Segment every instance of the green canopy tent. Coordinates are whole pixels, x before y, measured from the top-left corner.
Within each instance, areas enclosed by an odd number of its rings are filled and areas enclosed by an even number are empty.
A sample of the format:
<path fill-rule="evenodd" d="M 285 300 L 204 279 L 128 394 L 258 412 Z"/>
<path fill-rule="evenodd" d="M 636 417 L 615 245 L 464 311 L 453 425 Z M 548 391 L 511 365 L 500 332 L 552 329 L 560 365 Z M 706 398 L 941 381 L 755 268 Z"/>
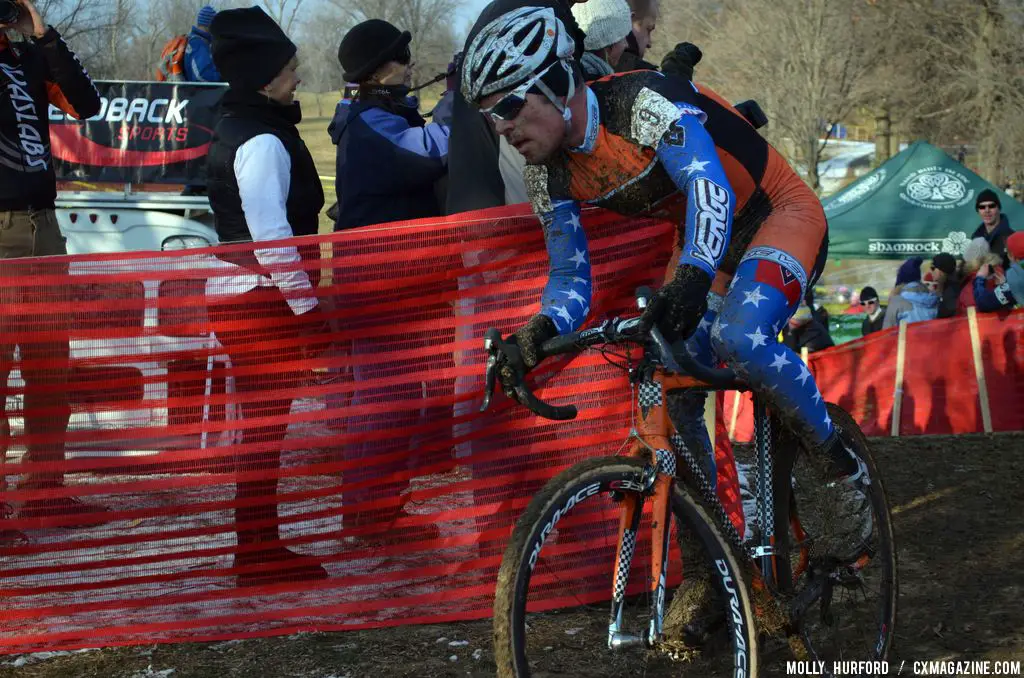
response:
<path fill-rule="evenodd" d="M 996 191 L 1011 226 L 1024 227 L 1024 206 L 947 155 L 943 150 L 919 140 L 871 172 L 822 202 L 829 224 L 829 259 L 906 259 L 914 255 L 927 259 L 940 251 L 959 255 L 981 221 L 975 209 L 975 199 L 979 192 L 987 188 Z"/>

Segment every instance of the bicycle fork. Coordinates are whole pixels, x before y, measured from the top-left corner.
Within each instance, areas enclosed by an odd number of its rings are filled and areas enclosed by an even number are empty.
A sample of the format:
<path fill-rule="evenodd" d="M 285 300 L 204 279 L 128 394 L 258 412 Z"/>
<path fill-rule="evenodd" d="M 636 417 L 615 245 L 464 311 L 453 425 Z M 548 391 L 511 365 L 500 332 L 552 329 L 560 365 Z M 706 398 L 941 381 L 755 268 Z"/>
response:
<path fill-rule="evenodd" d="M 670 496 L 675 474 L 675 456 L 670 450 L 659 449 L 654 452 L 656 461 L 645 473 L 642 491 L 629 493 L 626 497 L 620 519 L 618 544 L 608 641 L 608 647 L 613 650 L 642 645 L 652 646 L 662 639 L 665 610 L 666 583 L 671 525 Z M 632 561 L 635 553 L 643 507 L 643 498 L 652 496 L 652 547 L 650 587 L 650 622 L 645 636 L 623 632 L 623 614 Z"/>

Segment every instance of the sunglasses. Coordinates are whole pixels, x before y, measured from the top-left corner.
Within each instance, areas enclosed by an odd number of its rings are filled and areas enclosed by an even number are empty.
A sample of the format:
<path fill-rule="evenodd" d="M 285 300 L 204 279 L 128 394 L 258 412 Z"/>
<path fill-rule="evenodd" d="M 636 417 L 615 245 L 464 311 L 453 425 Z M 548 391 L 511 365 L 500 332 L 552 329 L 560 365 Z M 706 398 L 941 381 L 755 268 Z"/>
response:
<path fill-rule="evenodd" d="M 537 89 L 546 96 L 561 110 L 562 108 L 555 95 L 541 79 L 555 66 L 562 62 L 556 61 L 530 79 L 501 98 L 490 107 L 482 110 L 483 113 L 497 119 L 507 122 L 513 121 L 519 114 L 527 102 L 526 95 L 533 89 Z"/>
<path fill-rule="evenodd" d="M 878 300 L 876 299 L 873 299 L 869 300 L 860 302 L 862 306 L 874 305 L 878 304 Z"/>
<path fill-rule="evenodd" d="M 995 203 L 983 203 L 978 205 L 977 209 L 979 210 L 997 209 L 998 207 Z"/>

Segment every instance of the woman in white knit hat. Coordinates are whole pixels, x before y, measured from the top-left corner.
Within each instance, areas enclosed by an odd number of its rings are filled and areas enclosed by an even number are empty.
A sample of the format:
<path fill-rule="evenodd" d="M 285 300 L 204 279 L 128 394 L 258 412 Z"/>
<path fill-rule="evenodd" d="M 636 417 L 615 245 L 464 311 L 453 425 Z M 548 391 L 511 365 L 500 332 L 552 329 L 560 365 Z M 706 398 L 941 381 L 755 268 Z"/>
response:
<path fill-rule="evenodd" d="M 574 5 L 571 11 L 580 27 L 586 35 L 584 45 L 586 51 L 581 60 L 581 66 L 586 80 L 594 80 L 614 73 L 617 64 L 627 46 L 627 36 L 632 30 L 631 12 L 626 0 L 588 0 L 587 2 Z"/>

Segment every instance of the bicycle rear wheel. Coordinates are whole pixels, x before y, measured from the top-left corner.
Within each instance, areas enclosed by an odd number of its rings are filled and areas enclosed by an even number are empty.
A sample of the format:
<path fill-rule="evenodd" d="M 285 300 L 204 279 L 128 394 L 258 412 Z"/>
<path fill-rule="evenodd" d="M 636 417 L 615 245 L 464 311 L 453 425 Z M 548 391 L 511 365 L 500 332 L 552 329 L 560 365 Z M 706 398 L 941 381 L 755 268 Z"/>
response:
<path fill-rule="evenodd" d="M 808 455 L 801 446 L 788 440 L 776 449 L 779 453 L 776 465 L 776 534 L 788 533 L 788 554 L 780 554 L 781 576 L 790 576 L 797 623 L 810 659 L 823 661 L 830 672 L 834 661 L 886 660 L 894 637 L 898 592 L 896 543 L 889 506 L 880 471 L 871 454 L 868 441 L 850 415 L 831 402 L 828 407 L 829 416 L 866 465 L 872 481 L 866 489 L 872 515 L 871 533 L 851 550 L 840 553 L 829 539 L 829 531 L 841 520 L 844 507 L 836 502 L 825 460 Z M 777 490 L 785 484 L 792 488 L 788 497 L 782 498 Z"/>
<path fill-rule="evenodd" d="M 610 599 L 614 585 L 625 585 L 624 632 L 644 636 L 650 625 L 650 498 L 642 495 L 645 464 L 641 459 L 611 457 L 587 460 L 559 474 L 535 496 L 517 524 L 500 568 L 494 606 L 495 656 L 500 677 L 561 674 L 596 676 L 659 675 L 723 675 L 746 677 L 758 676 L 758 643 L 745 561 L 716 526 L 711 513 L 687 489 L 674 485 L 669 508 L 675 519 L 670 543 L 687 545 L 681 560 L 673 547 L 668 576 L 669 596 L 683 589 L 675 587 L 685 569 L 687 593 L 705 586 L 721 609 L 713 610 L 725 632 L 713 636 L 724 647 L 698 646 L 680 636 L 669 641 L 612 650 L 608 648 Z M 625 498 L 634 498 L 644 506 L 628 581 L 614 582 L 620 516 Z"/>

